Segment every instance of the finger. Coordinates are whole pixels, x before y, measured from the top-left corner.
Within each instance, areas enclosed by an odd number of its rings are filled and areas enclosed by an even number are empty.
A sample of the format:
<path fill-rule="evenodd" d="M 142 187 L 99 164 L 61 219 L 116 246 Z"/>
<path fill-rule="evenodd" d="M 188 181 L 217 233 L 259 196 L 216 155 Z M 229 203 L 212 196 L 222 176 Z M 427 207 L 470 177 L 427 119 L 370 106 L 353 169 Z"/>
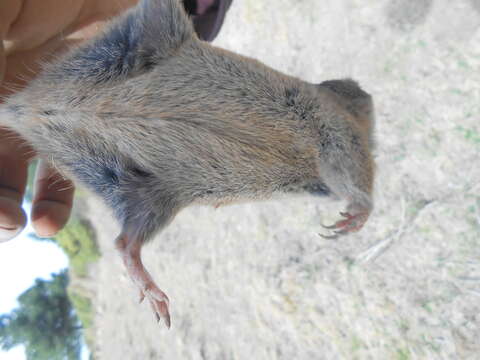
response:
<path fill-rule="evenodd" d="M 19 202 L 13 199 L 16 197 L 16 193 L 0 187 L 0 242 L 11 240 L 21 232 L 26 224 L 26 215 Z"/>
<path fill-rule="evenodd" d="M 13 51 L 33 49 L 45 43 L 50 39 L 59 33 L 66 32 L 68 27 L 72 25 L 78 17 L 84 1 L 68 0 L 59 1 L 55 0 L 29 1 L 20 1 L 16 0 L 15 2 L 23 3 L 15 19 L 10 25 L 5 35 L 5 40 L 8 40 L 8 48 Z"/>
<path fill-rule="evenodd" d="M 3 42 L 2 38 L 0 36 L 0 85 L 3 81 L 4 73 L 5 72 L 6 60 L 5 53 L 4 49 Z"/>
<path fill-rule="evenodd" d="M 23 51 L 15 52 L 8 54 L 5 61 L 3 83 L 0 87 L 0 96 L 4 98 L 24 88 L 41 70 L 42 64 L 54 58 L 54 52 L 57 52 L 62 43 L 53 40 L 37 48 Z"/>
<path fill-rule="evenodd" d="M 18 137 L 15 133 L 0 128 L 0 241 L 6 241 L 15 237 L 24 227 L 26 223 L 26 217 L 21 205 L 26 185 L 27 179 L 28 155 L 29 150 Z"/>
<path fill-rule="evenodd" d="M 74 187 L 72 182 L 61 175 L 47 163 L 45 161 L 41 161 L 38 166 L 36 176 L 35 193 L 32 205 L 32 224 L 38 236 L 43 237 L 51 237 L 64 227 L 68 220 L 70 215 L 73 201 Z"/>

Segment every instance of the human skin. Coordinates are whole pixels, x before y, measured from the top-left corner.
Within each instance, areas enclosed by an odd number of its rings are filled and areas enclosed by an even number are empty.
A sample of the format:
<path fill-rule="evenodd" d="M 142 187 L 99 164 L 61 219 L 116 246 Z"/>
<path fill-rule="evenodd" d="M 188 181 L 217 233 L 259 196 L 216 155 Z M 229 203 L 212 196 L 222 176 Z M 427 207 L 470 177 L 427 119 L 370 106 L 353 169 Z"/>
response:
<path fill-rule="evenodd" d="M 0 58 L 0 99 L 21 89 L 40 72 L 42 62 L 46 62 L 73 46 L 94 36 L 102 27 L 105 21 L 137 3 L 137 0 L 1 0 L 0 5 Z M 9 130 L 0 128 L 0 241 L 10 240 L 22 230 L 26 223 L 26 216 L 21 206 L 27 181 L 27 170 L 29 162 L 35 154 L 29 146 L 16 134 Z M 40 162 L 37 169 L 31 217 L 32 224 L 38 236 L 47 237 L 55 235 L 67 222 L 71 211 L 74 189 L 70 180 L 64 178 L 44 162 Z"/>

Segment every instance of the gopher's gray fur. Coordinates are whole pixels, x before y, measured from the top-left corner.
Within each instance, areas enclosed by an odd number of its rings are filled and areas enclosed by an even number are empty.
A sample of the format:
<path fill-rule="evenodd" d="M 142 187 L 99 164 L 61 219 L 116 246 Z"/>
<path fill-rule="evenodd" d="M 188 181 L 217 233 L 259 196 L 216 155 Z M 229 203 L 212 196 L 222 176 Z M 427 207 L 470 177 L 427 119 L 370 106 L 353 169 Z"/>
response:
<path fill-rule="evenodd" d="M 330 195 L 349 201 L 345 219 L 332 226 L 340 234 L 360 229 L 371 211 L 374 167 L 371 154 L 373 143 L 373 104 L 370 96 L 351 80 L 336 80 L 314 85 L 280 73 L 254 60 L 215 47 L 198 39 L 182 6 L 177 0 L 145 0 L 110 25 L 102 34 L 46 68 L 25 90 L 10 97 L 0 109 L 0 124 L 16 131 L 62 172 L 83 183 L 102 197 L 114 211 L 124 230 L 117 241 L 130 274 L 142 291 L 158 307 L 156 313 L 166 318 L 168 313 L 166 296 L 160 299 L 149 293 L 152 287 L 139 260 L 135 260 L 142 243 L 167 225 L 181 209 L 193 203 L 220 205 L 243 199 L 263 199 L 282 192 L 309 192 L 313 194 Z"/>

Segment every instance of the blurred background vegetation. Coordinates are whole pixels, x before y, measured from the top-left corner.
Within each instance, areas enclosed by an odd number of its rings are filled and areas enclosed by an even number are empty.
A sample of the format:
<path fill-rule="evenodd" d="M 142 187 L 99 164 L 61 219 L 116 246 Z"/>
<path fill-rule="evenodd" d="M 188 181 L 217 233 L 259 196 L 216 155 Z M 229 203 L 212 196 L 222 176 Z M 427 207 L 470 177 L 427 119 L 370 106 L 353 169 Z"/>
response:
<path fill-rule="evenodd" d="M 69 268 L 55 273 L 49 280 L 37 279 L 32 286 L 17 298 L 19 306 L 7 314 L 0 315 L 0 347 L 4 350 L 8 350 L 18 345 L 24 345 L 27 360 L 40 360 L 81 359 L 82 338 L 91 350 L 93 346 L 93 311 L 92 302 L 93 294 L 81 284 L 89 275 L 89 267 L 100 258 L 100 254 L 92 227 L 89 222 L 74 212 L 67 226 L 53 238 L 39 238 L 34 233 L 28 234 L 30 238 L 40 241 L 48 241 L 57 244 L 65 253 L 69 260 Z M 25 198 L 25 202 L 31 202 L 33 197 L 34 176 L 37 163 L 35 162 L 29 167 L 29 179 Z M 84 193 L 76 193 L 76 202 L 81 202 Z"/>

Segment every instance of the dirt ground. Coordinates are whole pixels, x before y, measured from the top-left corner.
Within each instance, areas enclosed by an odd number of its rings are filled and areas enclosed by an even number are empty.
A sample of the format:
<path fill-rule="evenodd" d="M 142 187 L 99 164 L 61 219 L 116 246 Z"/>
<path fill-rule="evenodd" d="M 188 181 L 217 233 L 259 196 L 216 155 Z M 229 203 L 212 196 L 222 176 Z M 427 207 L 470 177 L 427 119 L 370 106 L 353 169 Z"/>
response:
<path fill-rule="evenodd" d="M 274 68 L 312 82 L 347 77 L 355 78 L 375 98 L 377 118 L 377 148 L 376 209 L 362 232 L 336 241 L 319 238 L 320 224 L 334 221 L 343 204 L 308 197 L 232 206 L 218 209 L 199 207 L 184 210 L 165 232 L 143 250 L 146 267 L 171 299 L 172 329 L 157 324 L 147 304 L 140 304 L 112 243 L 119 230 L 96 199 L 89 202 L 89 212 L 96 227 L 103 256 L 93 272 L 97 279 L 96 320 L 97 359 L 167 359 L 172 360 L 289 359 L 479 359 L 480 349 L 480 0 L 274 0 L 235 0 L 216 45 L 262 60 Z"/>

